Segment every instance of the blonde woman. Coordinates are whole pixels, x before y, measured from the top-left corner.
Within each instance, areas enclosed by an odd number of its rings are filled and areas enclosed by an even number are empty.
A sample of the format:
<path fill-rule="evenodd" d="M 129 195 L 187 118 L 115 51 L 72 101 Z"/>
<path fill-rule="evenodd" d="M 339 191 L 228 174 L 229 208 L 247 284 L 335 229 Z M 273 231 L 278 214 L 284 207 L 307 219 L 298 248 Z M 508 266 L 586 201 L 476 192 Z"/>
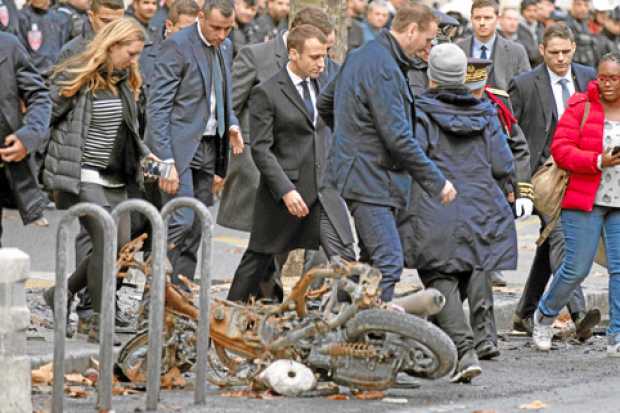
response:
<path fill-rule="evenodd" d="M 55 70 L 52 79 L 52 134 L 46 159 L 43 178 L 46 186 L 53 191 L 58 207 L 64 209 L 81 202 L 92 202 L 110 210 L 127 198 L 126 185 L 132 180 L 141 179 L 140 158 L 147 157 L 157 160 L 142 143 L 138 130 L 138 111 L 137 102 L 142 82 L 138 66 L 138 59 L 144 47 L 145 33 L 135 19 L 123 18 L 108 25 L 97 34 L 84 52 L 66 61 Z M 69 280 L 69 303 L 76 292 L 87 286 L 92 297 L 94 314 L 89 327 L 89 341 L 98 341 L 98 324 L 101 305 L 103 236 L 102 230 L 92 218 L 85 217 L 80 219 L 92 242 L 92 252 L 81 261 Z M 128 216 L 119 224 L 119 246 L 129 239 Z M 53 307 L 53 288 L 45 292 L 46 302 Z M 67 329 L 68 335 L 72 335 L 72 330 Z"/>

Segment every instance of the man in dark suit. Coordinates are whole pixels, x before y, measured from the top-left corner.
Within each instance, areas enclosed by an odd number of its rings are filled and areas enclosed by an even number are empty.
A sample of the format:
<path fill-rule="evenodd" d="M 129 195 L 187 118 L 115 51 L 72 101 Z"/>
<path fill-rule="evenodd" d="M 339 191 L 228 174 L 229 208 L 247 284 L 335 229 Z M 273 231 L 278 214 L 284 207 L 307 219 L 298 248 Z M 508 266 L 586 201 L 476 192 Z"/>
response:
<path fill-rule="evenodd" d="M 550 155 L 550 146 L 557 123 L 564 111 L 568 98 L 576 92 L 584 92 L 589 81 L 595 79 L 595 71 L 591 68 L 571 62 L 575 52 L 575 40 L 573 32 L 562 22 L 550 26 L 545 30 L 540 50 L 545 62 L 530 72 L 521 75 L 513 79 L 509 91 L 513 103 L 514 113 L 526 136 L 530 151 L 531 170 L 535 173 L 544 163 Z M 559 222 L 544 243 L 537 248 L 536 253 L 525 288 L 513 319 L 515 330 L 531 331 L 531 318 L 550 277 L 559 267 L 563 259 L 564 251 L 564 240 Z M 592 320 L 582 323 L 586 316 L 583 292 L 579 288 L 569 303 L 569 310 L 578 328 L 578 334 L 584 336 L 590 334 L 588 326 Z M 541 216 L 544 230 L 549 218 Z"/>
<path fill-rule="evenodd" d="M 514 76 L 531 69 L 526 50 L 522 45 L 497 35 L 497 30 L 499 10 L 499 4 L 494 0 L 475 0 L 472 5 L 471 12 L 471 19 L 473 30 L 473 34 L 464 38 L 457 43 L 469 57 L 488 59 L 493 62 L 489 78 L 489 86 L 503 90 L 507 90 L 509 82 Z"/>
<path fill-rule="evenodd" d="M 234 301 L 246 301 L 259 295 L 259 282 L 270 273 L 269 269 L 276 254 L 282 254 L 297 248 L 317 250 L 320 244 L 329 257 L 340 256 L 348 260 L 354 260 L 353 239 L 344 202 L 334 190 L 322 187 L 330 136 L 329 129 L 318 115 L 316 107 L 319 91 L 319 77 L 325 66 L 325 58 L 327 54 L 327 39 L 320 29 L 310 25 L 300 25 L 288 32 L 287 43 L 290 62 L 274 76 L 254 88 L 251 98 L 252 153 L 260 174 L 260 182 L 256 195 L 252 229 L 249 245 L 236 272 L 227 299 Z"/>
<path fill-rule="evenodd" d="M 28 53 L 15 36 L 0 32 L 0 80 L 3 86 L 0 90 L 0 248 L 2 232 L 2 207 L 17 207 L 25 225 L 41 218 L 46 203 L 38 187 L 30 154 L 43 143 L 47 136 L 52 106 L 48 89 L 29 58 Z M 20 110 L 23 102 L 26 108 L 25 115 Z"/>
<path fill-rule="evenodd" d="M 197 198 L 208 206 L 213 204 L 212 184 L 215 176 L 224 177 L 226 172 L 229 140 L 235 155 L 243 151 L 243 142 L 237 119 L 232 110 L 230 68 L 232 56 L 232 46 L 227 38 L 234 22 L 234 12 L 232 4 L 227 0 L 208 0 L 200 12 L 196 23 L 172 35 L 162 43 L 158 58 L 155 63 L 151 89 L 147 106 L 147 124 L 146 143 L 160 159 L 172 164 L 170 174 L 159 180 L 160 187 L 169 198 L 176 196 L 188 196 Z M 192 210 L 182 209 L 171 217 L 168 242 L 174 243 L 175 248 L 170 257 L 175 281 L 178 274 L 194 277 L 196 254 L 200 238 L 200 225 L 192 225 L 193 215 Z"/>
<path fill-rule="evenodd" d="M 245 143 L 250 145 L 251 133 L 249 126 L 250 108 L 249 102 L 251 91 L 255 86 L 265 81 L 274 75 L 285 66 L 288 60 L 288 52 L 286 48 L 286 32 L 269 41 L 242 48 L 234 60 L 232 70 L 232 81 L 233 85 L 232 98 L 233 108 L 240 121 Z M 239 156 L 231 159 L 229 171 L 222 194 L 221 203 L 217 219 L 219 225 L 242 231 L 250 231 L 252 226 L 252 217 L 254 209 L 254 199 L 259 179 L 259 174 L 252 159 L 251 151 L 245 151 Z M 334 27 L 326 13 L 317 7 L 307 7 L 300 10 L 295 16 L 291 25 L 291 29 L 303 24 L 309 24 L 319 28 L 328 39 L 328 43 L 335 40 L 335 34 Z M 337 72 L 337 65 L 329 59 L 325 69 L 321 75 L 321 81 L 331 79 Z"/>

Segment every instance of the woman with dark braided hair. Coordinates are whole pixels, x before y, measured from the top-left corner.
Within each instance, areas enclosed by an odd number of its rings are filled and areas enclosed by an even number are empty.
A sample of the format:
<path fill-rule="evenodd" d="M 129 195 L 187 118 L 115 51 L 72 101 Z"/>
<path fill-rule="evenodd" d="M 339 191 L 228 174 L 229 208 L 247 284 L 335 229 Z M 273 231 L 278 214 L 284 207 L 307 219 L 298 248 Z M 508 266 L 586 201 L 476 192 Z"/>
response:
<path fill-rule="evenodd" d="M 569 101 L 569 106 L 560 120 L 552 142 L 551 151 L 558 166 L 569 173 L 569 182 L 562 202 L 561 223 L 565 238 L 565 257 L 549 289 L 543 297 L 534 316 L 533 341 L 539 349 L 545 351 L 550 350 L 553 333 L 551 327 L 555 318 L 566 304 L 573 293 L 590 272 L 601 236 L 605 243 L 609 277 L 609 326 L 607 331 L 608 341 L 607 353 L 611 357 L 620 357 L 620 53 L 614 52 L 603 56 L 598 65 L 598 77 L 589 84 L 587 92 L 574 95 Z"/>

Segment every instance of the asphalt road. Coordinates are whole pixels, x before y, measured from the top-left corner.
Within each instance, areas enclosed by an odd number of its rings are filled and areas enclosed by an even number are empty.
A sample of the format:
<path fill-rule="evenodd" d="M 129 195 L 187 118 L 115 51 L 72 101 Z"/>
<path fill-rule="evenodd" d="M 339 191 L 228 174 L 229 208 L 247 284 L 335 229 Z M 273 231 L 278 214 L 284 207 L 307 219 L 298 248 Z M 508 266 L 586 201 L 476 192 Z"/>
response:
<path fill-rule="evenodd" d="M 605 338 L 598 337 L 589 345 L 559 344 L 555 350 L 545 354 L 534 351 L 526 339 L 519 337 L 507 337 L 501 344 L 502 354 L 497 361 L 483 363 L 483 375 L 471 385 L 453 385 L 444 380 L 422 383 L 422 387 L 416 390 L 387 392 L 387 397 L 398 400 L 404 404 L 381 401 L 361 401 L 353 399 L 346 401 L 331 401 L 324 398 L 263 400 L 221 397 L 217 389 L 212 389 L 207 408 L 197 408 L 192 405 L 192 393 L 188 391 L 162 392 L 160 412 L 195 412 L 316 413 L 320 411 L 337 413 L 362 412 L 388 412 L 395 413 L 414 412 L 458 412 L 477 413 L 524 412 L 529 411 L 519 408 L 539 399 L 545 406 L 542 412 L 609 412 L 620 413 L 620 359 L 608 359 L 605 354 Z M 18 247 L 30 254 L 32 259 L 32 278 L 48 282 L 53 280 L 56 229 L 61 213 L 53 210 L 48 213 L 49 227 L 23 227 L 16 213 L 10 210 L 4 220 L 5 228 L 3 245 Z M 247 234 L 216 226 L 214 236 L 214 277 L 221 280 L 231 278 L 247 243 Z M 533 256 L 538 227 L 536 219 L 518 222 L 519 238 L 519 269 L 504 273 L 515 296 L 520 292 Z M 144 395 L 134 395 L 115 399 L 115 412 L 139 412 L 144 410 Z M 595 268 L 586 282 L 586 289 L 604 289 L 608 286 L 606 273 L 599 268 Z M 66 411 L 81 412 L 93 411 L 94 399 L 67 400 Z M 35 410 L 49 411 L 49 395 L 34 395 Z M 408 272 L 402 277 L 415 282 L 415 272 Z"/>
<path fill-rule="evenodd" d="M 496 361 L 482 362 L 483 374 L 470 385 L 452 384 L 444 380 L 428 382 L 422 380 L 420 389 L 387 391 L 386 397 L 398 400 L 403 403 L 392 403 L 385 401 L 362 401 L 352 398 L 346 401 L 333 401 L 322 398 L 282 398 L 275 400 L 264 400 L 221 397 L 215 388 L 210 394 L 206 408 L 192 406 L 193 393 L 189 391 L 166 391 L 162 392 L 159 412 L 202 412 L 235 413 L 239 412 L 268 413 L 315 413 L 320 412 L 343 413 L 363 412 L 418 413 L 441 413 L 448 412 L 473 413 L 528 412 L 524 407 L 538 400 L 545 407 L 534 411 L 566 413 L 603 412 L 616 413 L 620 411 L 620 359 L 606 358 L 604 337 L 596 337 L 588 345 L 575 345 L 567 343 L 557 343 L 556 349 L 548 353 L 543 353 L 533 350 L 527 339 L 519 337 L 509 337 L 501 343 L 502 355 Z M 115 398 L 115 412 L 141 412 L 144 407 L 144 395 Z M 77 400 L 66 400 L 66 411 L 73 412 L 93 411 L 94 398 Z M 49 396 L 38 395 L 33 398 L 36 408 L 45 410 L 49 405 Z"/>

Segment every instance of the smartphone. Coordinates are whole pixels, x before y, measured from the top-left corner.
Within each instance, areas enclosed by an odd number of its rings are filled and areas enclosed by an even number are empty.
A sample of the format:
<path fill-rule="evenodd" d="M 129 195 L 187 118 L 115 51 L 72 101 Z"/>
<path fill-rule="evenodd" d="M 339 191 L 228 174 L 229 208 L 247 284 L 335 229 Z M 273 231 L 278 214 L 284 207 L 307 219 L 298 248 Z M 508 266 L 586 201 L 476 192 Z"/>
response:
<path fill-rule="evenodd" d="M 143 167 L 145 176 L 151 178 L 160 178 L 158 177 L 168 178 L 171 171 L 172 164 L 168 163 L 160 162 L 148 159 L 143 162 Z"/>
<path fill-rule="evenodd" d="M 620 146 L 615 146 L 612 150 L 611 154 L 614 155 L 618 155 L 616 154 L 620 153 Z"/>

